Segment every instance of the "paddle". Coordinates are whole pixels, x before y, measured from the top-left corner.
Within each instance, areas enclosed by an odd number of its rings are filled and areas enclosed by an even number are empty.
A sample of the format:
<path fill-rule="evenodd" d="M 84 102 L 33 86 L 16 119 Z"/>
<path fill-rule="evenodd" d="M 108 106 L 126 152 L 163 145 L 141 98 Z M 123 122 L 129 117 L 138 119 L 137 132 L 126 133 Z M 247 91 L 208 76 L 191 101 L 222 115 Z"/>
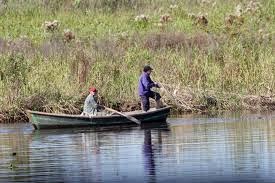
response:
<path fill-rule="evenodd" d="M 131 121 L 134 122 L 139 125 L 142 123 L 137 119 L 133 117 L 122 113 L 116 110 L 109 108 L 105 106 L 104 105 L 105 110 L 107 110 L 111 112 L 113 112 L 125 117 Z"/>

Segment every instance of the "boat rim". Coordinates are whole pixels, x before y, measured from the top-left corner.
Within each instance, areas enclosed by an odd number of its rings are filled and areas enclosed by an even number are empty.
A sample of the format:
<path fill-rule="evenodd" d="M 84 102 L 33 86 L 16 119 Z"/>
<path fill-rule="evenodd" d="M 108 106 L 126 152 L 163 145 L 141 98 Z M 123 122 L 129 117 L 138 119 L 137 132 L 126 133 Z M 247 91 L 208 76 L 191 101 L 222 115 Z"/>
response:
<path fill-rule="evenodd" d="M 99 118 L 114 117 L 119 116 L 121 115 L 104 116 L 94 116 L 90 117 L 86 116 L 76 115 L 57 113 L 51 113 L 35 111 L 30 110 L 26 110 L 26 111 L 28 115 L 31 114 L 43 115 L 47 116 L 64 117 L 73 117 L 90 118 L 88 119 L 93 118 Z M 142 112 L 130 114 L 127 114 L 127 112 L 124 113 L 130 116 L 135 116 L 151 114 L 165 110 L 171 109 L 170 105 L 165 107 L 146 112 Z M 130 112 L 135 112 L 133 111 L 132 111 Z M 138 111 L 137 109 L 136 111 Z"/>

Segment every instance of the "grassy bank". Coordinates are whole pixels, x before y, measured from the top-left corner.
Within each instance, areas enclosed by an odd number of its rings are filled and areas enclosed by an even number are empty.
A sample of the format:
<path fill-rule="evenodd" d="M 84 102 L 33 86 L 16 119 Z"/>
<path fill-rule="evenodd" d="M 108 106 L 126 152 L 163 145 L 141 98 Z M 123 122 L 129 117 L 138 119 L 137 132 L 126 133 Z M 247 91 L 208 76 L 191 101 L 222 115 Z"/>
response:
<path fill-rule="evenodd" d="M 273 0 L 257 1 L 192 0 L 180 1 L 158 1 L 98 0 L 35 1 L 31 0 L 17 2 L 12 0 L 0 3 L 0 71 L 0 122 L 27 120 L 23 110 L 30 109 L 51 112 L 80 113 L 89 85 L 95 85 L 99 90 L 101 97 L 101 102 L 107 105 L 125 110 L 138 107 L 137 82 L 143 65 L 149 63 L 154 69 L 153 79 L 162 83 L 165 89 L 160 91 L 166 104 L 174 105 L 176 109 L 189 112 L 198 112 L 210 110 L 250 110 L 275 109 L 274 91 L 275 87 L 275 43 L 274 39 L 275 21 L 275 4 Z"/>

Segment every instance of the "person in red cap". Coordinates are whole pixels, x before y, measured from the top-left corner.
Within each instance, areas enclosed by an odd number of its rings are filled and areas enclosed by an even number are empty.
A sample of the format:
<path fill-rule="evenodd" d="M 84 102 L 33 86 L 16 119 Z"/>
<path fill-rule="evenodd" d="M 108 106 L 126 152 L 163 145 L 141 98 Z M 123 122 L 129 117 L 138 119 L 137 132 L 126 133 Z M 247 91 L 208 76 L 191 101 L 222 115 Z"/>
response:
<path fill-rule="evenodd" d="M 90 87 L 89 90 L 90 93 L 89 94 L 86 98 L 84 104 L 83 111 L 81 115 L 88 116 L 95 116 L 97 113 L 98 108 L 97 93 L 97 89 L 94 87 Z"/>

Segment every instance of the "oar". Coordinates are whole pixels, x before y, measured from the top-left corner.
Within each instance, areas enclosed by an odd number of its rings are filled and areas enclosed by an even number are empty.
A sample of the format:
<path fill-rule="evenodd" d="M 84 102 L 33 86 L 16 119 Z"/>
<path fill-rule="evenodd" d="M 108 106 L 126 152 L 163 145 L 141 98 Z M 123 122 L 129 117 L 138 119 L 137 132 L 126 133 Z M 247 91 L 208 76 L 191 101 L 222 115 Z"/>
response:
<path fill-rule="evenodd" d="M 113 109 L 109 108 L 105 106 L 104 107 L 105 109 L 111 112 L 113 112 L 125 117 L 131 121 L 134 122 L 139 125 L 142 123 L 137 119 L 131 116 L 125 114 Z"/>

